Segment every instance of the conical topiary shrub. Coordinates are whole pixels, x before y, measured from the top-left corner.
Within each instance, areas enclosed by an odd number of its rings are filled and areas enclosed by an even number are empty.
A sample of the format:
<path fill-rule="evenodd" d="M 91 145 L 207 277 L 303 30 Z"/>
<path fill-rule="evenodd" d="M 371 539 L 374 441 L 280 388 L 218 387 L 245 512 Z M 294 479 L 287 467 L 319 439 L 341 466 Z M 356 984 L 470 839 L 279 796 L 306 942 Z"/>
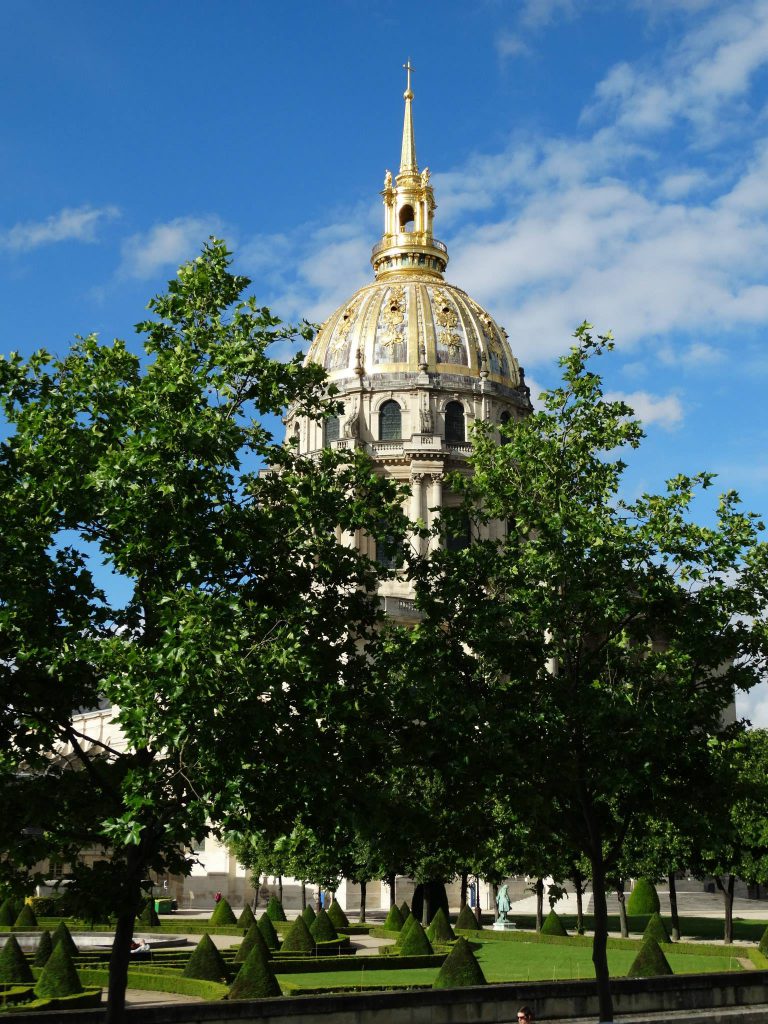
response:
<path fill-rule="evenodd" d="M 229 991 L 228 1000 L 265 998 L 280 996 L 281 991 L 268 960 L 268 953 L 262 938 L 262 946 L 255 945 L 250 952 L 239 971 Z"/>
<path fill-rule="evenodd" d="M 458 929 L 471 930 L 478 930 L 480 929 L 473 911 L 466 903 L 461 909 L 454 927 Z"/>
<path fill-rule="evenodd" d="M 759 942 L 758 947 L 759 951 L 765 956 L 768 957 L 768 928 L 767 926 Z"/>
<path fill-rule="evenodd" d="M 14 913 L 15 905 L 12 899 L 8 896 L 0 905 L 0 925 L 8 927 L 12 926 L 17 915 Z"/>
<path fill-rule="evenodd" d="M 71 956 L 77 956 L 79 951 L 65 922 L 61 921 L 53 933 L 52 938 L 53 949 L 62 944 Z"/>
<path fill-rule="evenodd" d="M 403 901 L 399 908 L 404 923 L 411 912 L 411 910 L 407 902 Z"/>
<path fill-rule="evenodd" d="M 401 929 L 395 941 L 396 946 L 401 945 L 410 929 L 416 921 L 415 916 L 410 912 L 405 920 Z"/>
<path fill-rule="evenodd" d="M 137 917 L 137 922 L 146 927 L 160 927 L 160 920 L 155 909 L 155 905 L 153 897 L 146 900 L 146 901 L 141 911 Z"/>
<path fill-rule="evenodd" d="M 246 961 L 252 950 L 256 946 L 262 947 L 265 959 L 269 959 L 269 949 L 258 927 L 258 924 L 254 921 L 239 947 L 235 958 L 235 962 L 241 963 Z"/>
<path fill-rule="evenodd" d="M 665 923 L 659 913 L 653 913 L 650 918 L 643 934 L 643 939 L 653 938 L 659 943 L 670 943 L 671 939 Z"/>
<path fill-rule="evenodd" d="M 413 918 L 413 923 L 404 935 L 399 946 L 400 955 L 405 956 L 431 955 L 434 951 L 432 946 L 420 922 L 415 918 Z"/>
<path fill-rule="evenodd" d="M 260 917 L 257 923 L 258 928 L 264 939 L 267 946 L 270 950 L 276 950 L 280 948 L 280 941 L 271 919 L 265 911 Z"/>
<path fill-rule="evenodd" d="M 671 975 L 673 972 L 666 958 L 657 941 L 653 938 L 644 939 L 642 946 L 627 973 L 627 977 L 652 977 L 664 975 Z"/>
<path fill-rule="evenodd" d="M 563 936 L 567 936 L 568 934 L 561 920 L 553 908 L 545 919 L 542 925 L 541 934 Z"/>
<path fill-rule="evenodd" d="M 38 924 L 37 919 L 30 905 L 26 903 L 24 903 L 19 912 L 14 923 L 14 927 L 37 927 Z"/>
<path fill-rule="evenodd" d="M 456 937 L 449 920 L 443 908 L 439 906 L 426 933 L 431 943 L 436 943 L 443 944 L 454 941 Z"/>
<path fill-rule="evenodd" d="M 338 939 L 338 934 L 327 912 L 322 908 L 310 926 L 309 930 L 316 943 Z"/>
<path fill-rule="evenodd" d="M 315 949 L 315 942 L 309 930 L 303 917 L 299 915 L 293 923 L 284 938 L 281 948 L 281 952 L 297 952 L 314 953 Z"/>
<path fill-rule="evenodd" d="M 433 988 L 448 988 L 481 985 L 487 984 L 482 970 L 466 938 L 460 937 L 456 942 L 451 952 L 443 964 L 433 984 Z"/>
<path fill-rule="evenodd" d="M 312 906 L 309 903 L 304 909 L 301 914 L 301 916 L 307 925 L 307 928 L 311 926 L 317 916 Z"/>
<path fill-rule="evenodd" d="M 230 904 L 226 898 L 222 898 L 215 906 L 209 921 L 210 926 L 217 927 L 236 925 L 237 921 Z"/>
<path fill-rule="evenodd" d="M 0 982 L 7 984 L 25 984 L 33 982 L 34 978 L 28 962 L 15 936 L 11 934 L 7 938 L 0 952 Z"/>
<path fill-rule="evenodd" d="M 391 931 L 399 931 L 402 929 L 404 922 L 400 909 L 395 905 L 391 905 L 384 923 L 384 928 Z"/>
<path fill-rule="evenodd" d="M 334 899 L 327 911 L 328 917 L 336 930 L 348 928 L 350 923 L 347 916 L 336 899 Z"/>
<path fill-rule="evenodd" d="M 39 967 L 45 966 L 52 952 L 53 945 L 50 931 L 44 930 L 40 935 L 39 940 L 33 961 L 34 966 Z"/>
<path fill-rule="evenodd" d="M 286 916 L 281 902 L 280 902 L 275 895 L 271 896 L 266 909 L 266 913 L 272 921 L 286 921 Z"/>
<path fill-rule="evenodd" d="M 227 983 L 229 979 L 229 970 L 220 953 L 209 935 L 205 933 L 201 938 L 197 946 L 193 952 L 183 972 L 183 977 L 202 980 Z"/>
<path fill-rule="evenodd" d="M 241 913 L 237 919 L 237 926 L 245 931 L 247 931 L 256 920 L 250 905 L 246 903 Z"/>
<path fill-rule="evenodd" d="M 626 902 L 626 912 L 628 916 L 642 916 L 660 912 L 660 904 L 657 892 L 653 883 L 646 878 L 638 878 Z"/>
<path fill-rule="evenodd" d="M 34 989 L 35 995 L 41 998 L 57 998 L 77 994 L 83 991 L 78 974 L 68 948 L 63 941 L 59 941 L 55 946 L 47 963 L 42 970 Z"/>

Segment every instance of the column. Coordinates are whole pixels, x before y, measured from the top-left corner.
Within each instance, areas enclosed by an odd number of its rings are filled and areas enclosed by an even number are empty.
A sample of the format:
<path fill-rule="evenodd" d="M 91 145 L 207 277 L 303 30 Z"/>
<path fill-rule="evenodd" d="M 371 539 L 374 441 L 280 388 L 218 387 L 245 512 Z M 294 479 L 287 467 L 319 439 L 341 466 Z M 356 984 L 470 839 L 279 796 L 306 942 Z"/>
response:
<path fill-rule="evenodd" d="M 420 472 L 416 472 L 411 475 L 410 481 L 411 489 L 410 512 L 410 520 L 415 521 L 423 517 L 422 504 L 422 483 L 424 478 L 424 474 Z M 411 544 L 414 551 L 419 556 L 422 550 L 422 543 L 421 538 L 414 534 L 411 539 Z"/>
<path fill-rule="evenodd" d="M 443 473 L 433 473 L 431 476 L 432 485 L 430 499 L 430 508 L 434 511 L 431 511 L 429 519 L 429 525 L 432 529 L 440 518 L 443 498 L 442 492 L 443 478 Z M 430 551 L 434 551 L 440 547 L 440 542 L 438 537 L 434 537 L 430 539 Z"/>

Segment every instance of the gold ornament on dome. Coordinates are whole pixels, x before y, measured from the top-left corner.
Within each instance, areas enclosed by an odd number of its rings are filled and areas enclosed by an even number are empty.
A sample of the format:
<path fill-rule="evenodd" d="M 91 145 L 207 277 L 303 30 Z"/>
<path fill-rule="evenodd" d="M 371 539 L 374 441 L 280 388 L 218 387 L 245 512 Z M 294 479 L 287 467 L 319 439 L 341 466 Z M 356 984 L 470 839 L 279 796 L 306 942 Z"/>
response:
<path fill-rule="evenodd" d="M 404 360 L 405 356 L 403 349 L 404 345 L 403 333 L 406 313 L 406 305 L 405 288 L 401 285 L 395 285 L 390 288 L 383 304 L 380 319 L 381 332 L 377 338 L 377 361 L 392 362 L 399 362 Z"/>
<path fill-rule="evenodd" d="M 347 364 L 349 349 L 349 335 L 358 315 L 362 299 L 359 295 L 348 304 L 338 322 L 328 351 L 327 362 L 328 367 L 334 369 Z"/>
<path fill-rule="evenodd" d="M 438 326 L 437 335 L 439 345 L 445 349 L 448 362 L 462 364 L 466 362 L 463 341 L 456 329 L 459 323 L 459 315 L 443 290 L 437 288 L 434 292 L 433 311 Z"/>

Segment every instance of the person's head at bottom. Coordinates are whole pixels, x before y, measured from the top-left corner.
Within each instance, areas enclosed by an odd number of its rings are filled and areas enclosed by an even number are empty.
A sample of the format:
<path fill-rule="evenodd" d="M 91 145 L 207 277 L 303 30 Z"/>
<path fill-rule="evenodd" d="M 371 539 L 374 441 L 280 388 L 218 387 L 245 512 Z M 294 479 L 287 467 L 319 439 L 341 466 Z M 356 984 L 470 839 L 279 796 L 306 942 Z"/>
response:
<path fill-rule="evenodd" d="M 521 1024 L 527 1024 L 534 1021 L 534 1015 L 532 1009 L 527 1006 L 522 1006 L 517 1012 L 517 1021 Z"/>

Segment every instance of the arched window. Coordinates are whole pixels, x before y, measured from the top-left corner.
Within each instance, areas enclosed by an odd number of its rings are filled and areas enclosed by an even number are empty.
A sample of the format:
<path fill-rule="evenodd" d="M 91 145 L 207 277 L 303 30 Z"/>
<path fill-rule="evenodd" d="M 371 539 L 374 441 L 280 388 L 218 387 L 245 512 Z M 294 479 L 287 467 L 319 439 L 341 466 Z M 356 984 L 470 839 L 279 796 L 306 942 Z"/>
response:
<path fill-rule="evenodd" d="M 338 440 L 340 435 L 340 420 L 339 416 L 332 416 L 324 421 L 324 446 L 327 447 L 334 441 Z"/>
<path fill-rule="evenodd" d="M 402 438 L 402 418 L 400 406 L 395 400 L 387 400 L 381 407 L 379 413 L 379 440 L 395 440 Z"/>
<path fill-rule="evenodd" d="M 445 408 L 445 438 L 446 442 L 463 443 L 465 440 L 465 419 L 464 408 L 462 404 L 455 401 L 450 401 Z"/>
<path fill-rule="evenodd" d="M 399 224 L 401 232 L 413 232 L 414 228 L 414 209 L 409 205 L 404 205 L 399 212 Z"/>
<path fill-rule="evenodd" d="M 500 417 L 500 425 L 502 428 L 506 428 L 510 422 L 511 416 L 508 411 L 503 411 Z M 500 441 L 501 445 L 507 445 L 511 439 L 502 432 L 500 436 Z"/>
<path fill-rule="evenodd" d="M 375 559 L 383 568 L 390 569 L 397 569 L 400 564 L 400 554 L 397 548 L 397 543 L 395 537 L 389 536 L 385 540 L 376 542 Z"/>

